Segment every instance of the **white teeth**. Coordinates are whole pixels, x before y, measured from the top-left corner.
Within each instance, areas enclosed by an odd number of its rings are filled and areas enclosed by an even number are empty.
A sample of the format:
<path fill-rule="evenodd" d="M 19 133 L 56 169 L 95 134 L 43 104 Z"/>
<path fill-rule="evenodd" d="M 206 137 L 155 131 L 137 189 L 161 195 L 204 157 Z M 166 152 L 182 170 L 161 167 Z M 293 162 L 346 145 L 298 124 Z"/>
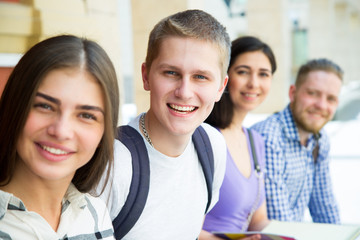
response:
<path fill-rule="evenodd" d="M 43 149 L 53 154 L 58 155 L 68 154 L 69 153 L 62 150 L 54 148 L 53 148 L 46 146 L 41 146 Z"/>
<path fill-rule="evenodd" d="M 194 110 L 196 108 L 194 107 L 187 106 L 185 107 L 172 104 L 170 104 L 170 107 L 178 111 L 186 112 L 190 112 Z"/>
<path fill-rule="evenodd" d="M 245 93 L 245 96 L 248 97 L 256 97 L 257 95 L 258 94 L 253 94 Z"/>

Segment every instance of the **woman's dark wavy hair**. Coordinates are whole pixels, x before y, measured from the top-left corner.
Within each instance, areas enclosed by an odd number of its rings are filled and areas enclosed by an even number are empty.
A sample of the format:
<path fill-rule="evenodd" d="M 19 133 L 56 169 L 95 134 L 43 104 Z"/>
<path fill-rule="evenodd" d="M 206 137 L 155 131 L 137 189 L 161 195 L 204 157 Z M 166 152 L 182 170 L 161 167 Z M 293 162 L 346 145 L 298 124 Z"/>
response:
<path fill-rule="evenodd" d="M 275 56 L 272 51 L 270 47 L 259 39 L 255 37 L 251 36 L 245 36 L 236 39 L 232 41 L 230 63 L 228 69 L 229 70 L 237 59 L 237 57 L 244 53 L 256 51 L 262 51 L 266 55 L 270 62 L 272 74 L 276 71 L 277 66 Z M 231 100 L 230 95 L 228 89 L 229 83 L 228 83 L 225 89 L 224 93 L 219 101 L 215 103 L 213 110 L 205 121 L 207 123 L 215 127 L 222 129 L 227 128 L 231 123 L 233 118 L 234 110 L 234 105 Z M 229 78 L 229 82 L 232 80 Z"/>
<path fill-rule="evenodd" d="M 6 185 L 11 181 L 15 168 L 15 163 L 19 157 L 17 153 L 17 143 L 28 117 L 36 93 L 42 81 L 49 72 L 56 69 L 77 68 L 82 67 L 89 73 L 96 78 L 103 91 L 105 103 L 105 123 L 104 134 L 97 149 L 89 162 L 77 170 L 72 181 L 79 191 L 84 192 L 89 192 L 96 187 L 108 164 L 110 166 L 107 170 L 107 179 L 113 163 L 113 143 L 116 131 L 118 118 L 119 100 L 119 93 L 116 73 L 113 64 L 103 48 L 93 41 L 70 35 L 62 35 L 47 39 L 37 44 L 25 53 L 13 70 L 8 80 L 1 97 L 0 102 L 0 186 Z"/>

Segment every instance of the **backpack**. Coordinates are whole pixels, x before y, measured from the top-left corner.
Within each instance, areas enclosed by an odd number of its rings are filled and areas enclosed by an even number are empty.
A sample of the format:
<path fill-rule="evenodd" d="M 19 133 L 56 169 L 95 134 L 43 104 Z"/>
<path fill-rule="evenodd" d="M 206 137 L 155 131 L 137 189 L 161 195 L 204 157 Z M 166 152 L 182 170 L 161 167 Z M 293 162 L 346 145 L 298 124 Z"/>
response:
<path fill-rule="evenodd" d="M 135 129 L 128 125 L 118 127 L 117 139 L 121 141 L 130 151 L 132 159 L 132 167 L 133 173 L 128 196 L 125 203 L 120 212 L 113 221 L 114 232 L 117 240 L 121 239 L 128 233 L 138 220 L 145 206 L 149 190 L 150 174 L 149 158 L 147 150 L 141 134 Z M 212 187 L 214 172 L 214 159 L 210 141 L 208 136 L 202 126 L 199 126 L 195 131 L 192 137 L 204 174 L 206 182 L 208 194 L 208 200 L 205 212 L 206 213 L 210 205 L 212 197 Z"/>

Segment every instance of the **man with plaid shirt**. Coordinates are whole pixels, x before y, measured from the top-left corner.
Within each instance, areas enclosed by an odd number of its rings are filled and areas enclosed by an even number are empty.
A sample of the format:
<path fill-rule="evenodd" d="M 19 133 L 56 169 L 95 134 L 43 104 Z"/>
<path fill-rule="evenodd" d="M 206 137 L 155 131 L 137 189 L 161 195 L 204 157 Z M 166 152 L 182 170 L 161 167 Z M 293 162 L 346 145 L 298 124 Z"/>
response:
<path fill-rule="evenodd" d="M 328 137 L 322 128 L 326 123 L 332 119 L 338 105 L 338 98 L 342 83 L 343 72 L 339 66 L 326 59 L 316 59 L 308 62 L 299 69 L 295 84 L 290 86 L 289 92 L 290 104 L 283 110 L 270 116 L 265 120 L 256 124 L 252 128 L 257 131 L 264 137 L 266 153 L 266 177 L 265 181 L 268 218 L 283 221 L 302 221 L 307 206 L 314 222 L 327 223 L 340 223 L 339 213 L 332 189 L 329 168 L 329 152 L 330 146 Z"/>

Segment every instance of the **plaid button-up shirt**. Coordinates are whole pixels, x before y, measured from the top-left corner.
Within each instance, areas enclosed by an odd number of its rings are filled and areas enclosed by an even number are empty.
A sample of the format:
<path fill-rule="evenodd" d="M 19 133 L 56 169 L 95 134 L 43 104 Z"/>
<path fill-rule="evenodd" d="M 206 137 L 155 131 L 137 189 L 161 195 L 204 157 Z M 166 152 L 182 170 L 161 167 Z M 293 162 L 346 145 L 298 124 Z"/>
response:
<path fill-rule="evenodd" d="M 333 194 L 329 168 L 329 157 L 328 157 L 330 146 L 329 139 L 322 129 L 318 141 L 319 147 L 316 160 L 313 159 L 313 151 L 316 146 L 317 140 L 313 134 L 308 140 L 306 146 L 301 145 L 299 136 L 289 105 L 284 110 L 271 116 L 265 120 L 251 127 L 263 136 L 265 141 L 266 161 L 266 169 L 267 171 L 265 181 L 268 218 L 284 221 L 302 221 L 307 207 L 309 208 L 313 221 L 323 223 L 340 223 L 338 207 Z"/>

